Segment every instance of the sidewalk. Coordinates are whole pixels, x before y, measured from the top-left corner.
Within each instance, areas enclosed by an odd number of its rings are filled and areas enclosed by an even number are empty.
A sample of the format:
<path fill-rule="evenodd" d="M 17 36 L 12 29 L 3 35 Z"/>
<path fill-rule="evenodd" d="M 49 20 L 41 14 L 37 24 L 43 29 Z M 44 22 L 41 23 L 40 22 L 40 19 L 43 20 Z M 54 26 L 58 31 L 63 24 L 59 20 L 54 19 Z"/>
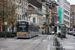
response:
<path fill-rule="evenodd" d="M 58 36 L 57 38 L 60 43 L 63 47 L 64 48 L 66 49 L 64 50 L 75 50 L 75 37 L 71 35 L 66 35 L 67 38 L 63 38 L 63 40 L 61 40 Z"/>

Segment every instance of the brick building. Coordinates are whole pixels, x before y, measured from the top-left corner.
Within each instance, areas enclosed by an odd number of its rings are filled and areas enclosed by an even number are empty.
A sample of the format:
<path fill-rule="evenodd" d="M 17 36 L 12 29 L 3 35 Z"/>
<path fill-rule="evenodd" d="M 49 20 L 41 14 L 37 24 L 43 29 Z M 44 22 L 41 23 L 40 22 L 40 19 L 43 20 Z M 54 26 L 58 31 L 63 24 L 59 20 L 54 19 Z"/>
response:
<path fill-rule="evenodd" d="M 73 25 L 75 24 L 75 10 L 74 12 L 75 8 L 75 5 L 70 5 L 70 28 L 73 29 Z"/>

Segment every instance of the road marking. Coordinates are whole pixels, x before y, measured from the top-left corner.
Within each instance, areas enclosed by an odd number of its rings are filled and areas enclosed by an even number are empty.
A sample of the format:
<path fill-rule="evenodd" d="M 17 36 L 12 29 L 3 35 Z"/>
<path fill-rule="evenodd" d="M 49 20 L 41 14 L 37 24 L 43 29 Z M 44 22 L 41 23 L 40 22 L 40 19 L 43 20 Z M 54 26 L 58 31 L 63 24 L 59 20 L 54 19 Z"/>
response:
<path fill-rule="evenodd" d="M 50 50 L 50 45 L 49 43 L 47 50 Z"/>
<path fill-rule="evenodd" d="M 42 41 L 46 41 L 48 40 L 44 40 Z"/>
<path fill-rule="evenodd" d="M 48 41 L 50 41 L 50 37 L 46 37 L 48 38 Z"/>
<path fill-rule="evenodd" d="M 74 42 L 60 42 L 63 44 L 75 44 Z"/>
<path fill-rule="evenodd" d="M 66 49 L 74 49 L 74 46 L 62 46 Z"/>

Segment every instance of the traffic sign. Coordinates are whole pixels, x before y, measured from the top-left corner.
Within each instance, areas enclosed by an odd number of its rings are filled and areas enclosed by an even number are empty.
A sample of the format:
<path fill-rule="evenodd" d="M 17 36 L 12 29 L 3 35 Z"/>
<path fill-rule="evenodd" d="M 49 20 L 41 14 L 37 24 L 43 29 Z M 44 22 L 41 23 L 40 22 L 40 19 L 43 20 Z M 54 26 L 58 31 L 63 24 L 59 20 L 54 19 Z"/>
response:
<path fill-rule="evenodd" d="M 57 23 L 59 23 L 59 20 L 57 20 Z"/>
<path fill-rule="evenodd" d="M 7 22 L 5 22 L 5 25 L 7 25 Z"/>

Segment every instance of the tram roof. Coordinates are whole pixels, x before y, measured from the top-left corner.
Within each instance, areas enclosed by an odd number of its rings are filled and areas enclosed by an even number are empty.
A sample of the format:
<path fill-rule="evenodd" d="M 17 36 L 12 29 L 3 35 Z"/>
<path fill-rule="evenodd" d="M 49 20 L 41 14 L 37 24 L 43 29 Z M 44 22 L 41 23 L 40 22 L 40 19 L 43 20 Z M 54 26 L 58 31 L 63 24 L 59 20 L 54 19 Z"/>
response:
<path fill-rule="evenodd" d="M 23 20 L 18 20 L 18 22 L 23 21 L 29 22 L 31 21 Z"/>
<path fill-rule="evenodd" d="M 18 20 L 18 22 L 23 21 L 25 21 L 29 23 L 33 23 L 33 22 L 25 20 Z M 39 25 L 40 24 L 34 23 L 35 25 Z"/>

